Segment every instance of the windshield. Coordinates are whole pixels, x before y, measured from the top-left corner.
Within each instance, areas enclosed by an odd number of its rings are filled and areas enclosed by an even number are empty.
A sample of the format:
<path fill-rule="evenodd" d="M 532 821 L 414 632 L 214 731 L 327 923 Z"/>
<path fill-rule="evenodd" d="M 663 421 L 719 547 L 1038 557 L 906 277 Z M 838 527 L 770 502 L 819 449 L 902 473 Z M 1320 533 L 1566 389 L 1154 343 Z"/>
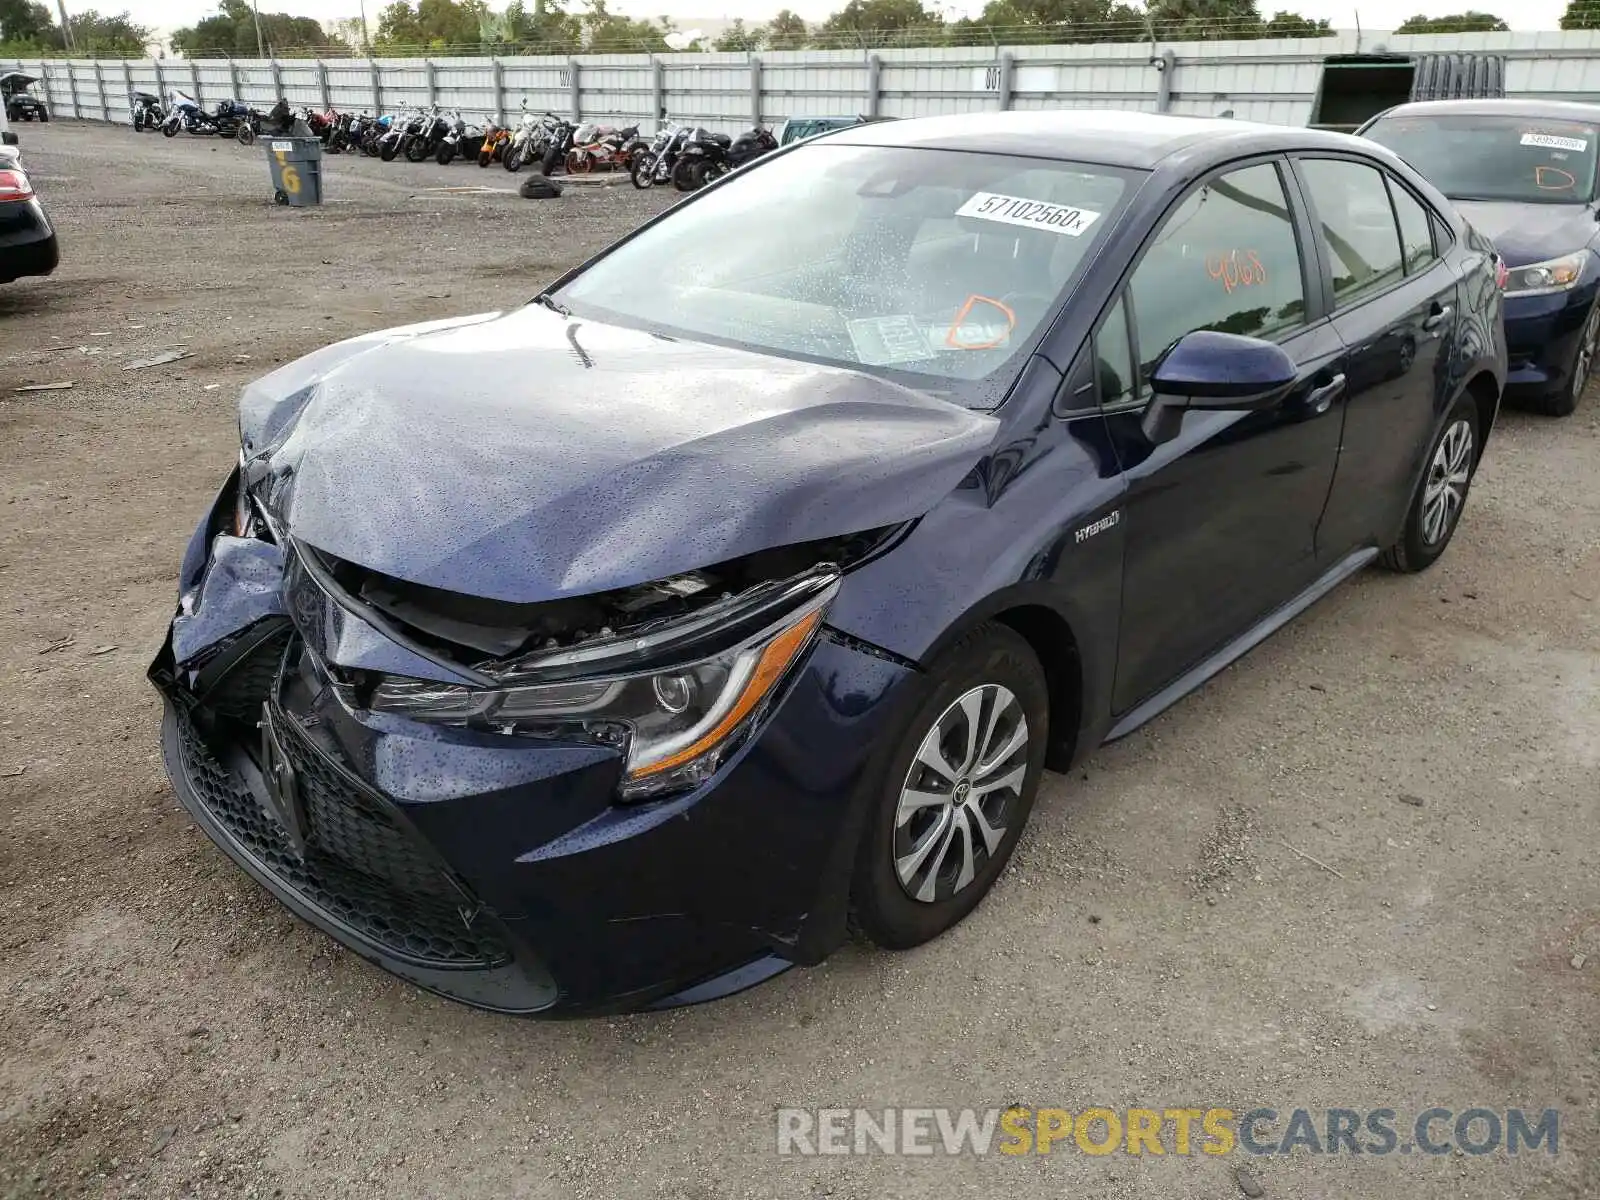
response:
<path fill-rule="evenodd" d="M 563 288 L 558 299 L 578 315 L 757 350 L 876 371 L 972 407 L 991 408 L 1002 399 L 1021 362 L 1118 209 L 1131 175 L 1111 168 L 956 151 L 831 145 L 823 141 L 772 159 L 697 199 L 611 252 Z"/>
<path fill-rule="evenodd" d="M 1596 173 L 1597 130 L 1594 125 L 1564 120 L 1510 115 L 1479 115 L 1407 116 L 1403 114 L 1379 120 L 1363 135 L 1395 151 L 1450 199 L 1548 203 L 1586 203 L 1593 198 Z"/>

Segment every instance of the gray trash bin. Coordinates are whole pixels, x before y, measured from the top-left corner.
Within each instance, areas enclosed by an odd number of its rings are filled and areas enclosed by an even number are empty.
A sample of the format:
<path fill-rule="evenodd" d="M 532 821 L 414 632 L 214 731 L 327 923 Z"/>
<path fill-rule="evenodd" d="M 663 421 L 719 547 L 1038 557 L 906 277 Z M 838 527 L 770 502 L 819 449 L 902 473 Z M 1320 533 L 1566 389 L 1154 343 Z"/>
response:
<path fill-rule="evenodd" d="M 317 206 L 322 203 L 321 173 L 322 143 L 315 137 L 282 137 L 270 136 L 264 138 L 276 202 L 295 207 Z"/>

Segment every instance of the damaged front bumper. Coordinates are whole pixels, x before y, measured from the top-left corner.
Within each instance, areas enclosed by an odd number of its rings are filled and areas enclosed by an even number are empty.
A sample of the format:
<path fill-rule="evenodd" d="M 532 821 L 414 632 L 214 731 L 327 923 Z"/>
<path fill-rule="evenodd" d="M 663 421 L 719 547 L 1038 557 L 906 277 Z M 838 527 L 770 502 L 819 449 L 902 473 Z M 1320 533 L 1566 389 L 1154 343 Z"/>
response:
<path fill-rule="evenodd" d="M 615 746 L 445 726 L 363 706 L 349 679 L 373 671 L 439 679 L 448 674 L 341 606 L 297 569 L 294 549 L 226 532 L 231 489 L 225 488 L 186 556 L 180 611 L 150 675 L 166 699 L 162 749 L 179 798 L 212 840 L 292 910 L 365 957 L 424 988 L 479 1007 L 514 1013 L 576 1014 L 688 1003 L 738 991 L 797 963 L 817 962 L 843 939 L 849 876 L 879 744 L 916 671 L 824 629 L 752 733 L 700 787 L 644 803 L 617 803 L 624 753 Z"/>

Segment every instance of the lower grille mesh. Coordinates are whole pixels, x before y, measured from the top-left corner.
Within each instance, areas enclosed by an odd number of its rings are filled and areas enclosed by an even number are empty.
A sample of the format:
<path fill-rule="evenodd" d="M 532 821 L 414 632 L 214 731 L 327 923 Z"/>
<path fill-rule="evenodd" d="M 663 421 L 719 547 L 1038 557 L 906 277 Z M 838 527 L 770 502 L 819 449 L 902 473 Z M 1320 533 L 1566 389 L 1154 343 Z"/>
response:
<path fill-rule="evenodd" d="M 200 736 L 190 715 L 178 711 L 180 750 L 188 780 L 203 806 L 261 866 L 284 886 L 387 952 L 420 965 L 449 968 L 489 968 L 510 962 L 510 951 L 485 920 L 468 929 L 457 908 L 460 901 L 438 870 L 413 848 L 408 837 L 373 800 L 361 794 L 304 742 L 304 734 L 290 728 L 283 740 L 301 783 L 313 840 L 303 860 L 295 854 L 283 830 L 265 814 L 245 784 L 220 763 Z"/>

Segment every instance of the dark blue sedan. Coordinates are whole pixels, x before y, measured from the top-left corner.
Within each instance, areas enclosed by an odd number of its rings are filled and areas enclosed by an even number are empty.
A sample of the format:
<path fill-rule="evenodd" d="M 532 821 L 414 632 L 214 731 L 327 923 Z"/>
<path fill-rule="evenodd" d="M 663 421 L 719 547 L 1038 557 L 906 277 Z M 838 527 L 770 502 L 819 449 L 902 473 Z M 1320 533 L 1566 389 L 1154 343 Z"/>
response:
<path fill-rule="evenodd" d="M 1378 116 L 1361 131 L 1362 135 L 1392 149 L 1450 198 L 1474 227 L 1491 238 L 1506 264 L 1506 325 L 1509 355 L 1508 400 L 1553 416 L 1572 414 L 1594 370 L 1600 341 L 1600 209 L 1597 205 L 1597 152 L 1600 148 L 1600 106 L 1541 100 L 1466 100 L 1406 104 Z"/>
<path fill-rule="evenodd" d="M 970 913 L 1005 869 L 1043 776 L 1134 730 L 1369 563 L 1422 571 L 1451 541 L 1500 401 L 1506 361 L 1494 252 L 1421 177 L 1370 141 L 1303 130 L 1121 113 L 990 114 L 860 126 L 779 152 L 665 213 L 519 309 L 376 333 L 324 349 L 249 386 L 241 399 L 241 457 L 188 546 L 171 633 L 150 671 L 165 698 L 164 758 L 178 796 L 212 840 L 295 912 L 390 971 L 463 1002 L 510 1012 L 579 1012 L 681 1004 L 723 995 L 830 953 L 853 929 L 885 948 L 917 946 Z"/>

